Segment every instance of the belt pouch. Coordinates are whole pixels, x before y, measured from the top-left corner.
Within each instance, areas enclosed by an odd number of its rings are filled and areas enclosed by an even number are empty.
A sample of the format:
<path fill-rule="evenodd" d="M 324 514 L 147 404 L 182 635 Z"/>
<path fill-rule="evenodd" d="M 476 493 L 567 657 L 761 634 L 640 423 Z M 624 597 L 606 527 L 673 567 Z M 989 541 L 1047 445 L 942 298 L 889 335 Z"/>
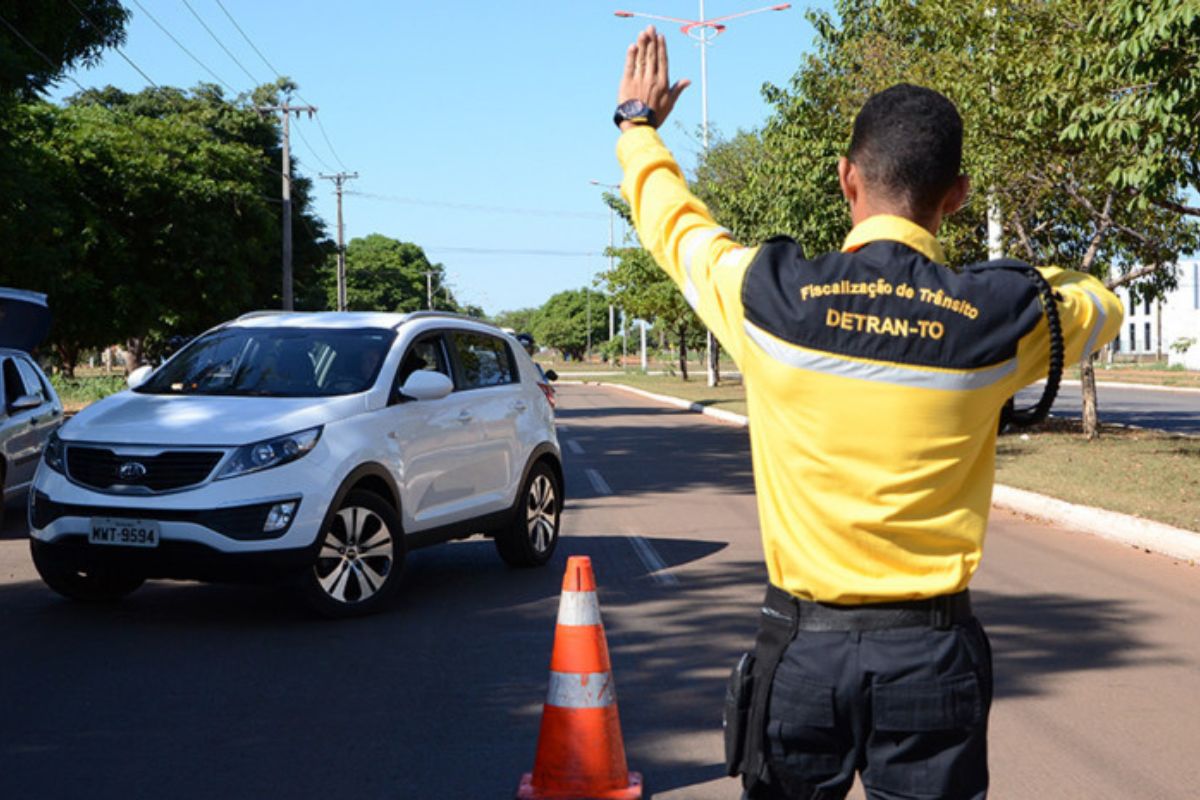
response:
<path fill-rule="evenodd" d="M 752 674 L 756 658 L 750 653 L 743 653 L 730 675 L 725 698 L 723 721 L 726 775 L 733 777 L 742 771 L 752 693 L 754 683 Z"/>
<path fill-rule="evenodd" d="M 749 791 L 755 784 L 770 782 L 766 753 L 766 726 L 771 687 L 776 670 L 787 648 L 795 637 L 797 629 L 797 613 L 791 601 L 781 601 L 787 594 L 781 590 L 769 586 L 761 616 L 752 669 L 752 680 L 750 706 L 747 717 L 747 730 L 741 768 L 744 786 Z"/>

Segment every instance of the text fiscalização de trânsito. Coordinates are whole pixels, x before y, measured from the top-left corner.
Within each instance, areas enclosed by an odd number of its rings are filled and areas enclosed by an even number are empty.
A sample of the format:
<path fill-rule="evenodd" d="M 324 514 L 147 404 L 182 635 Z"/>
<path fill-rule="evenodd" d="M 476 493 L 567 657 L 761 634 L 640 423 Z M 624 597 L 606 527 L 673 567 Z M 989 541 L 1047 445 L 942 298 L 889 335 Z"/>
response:
<path fill-rule="evenodd" d="M 942 289 L 934 290 L 902 284 L 895 286 L 881 278 L 871 282 L 856 282 L 845 279 L 825 284 L 807 284 L 800 288 L 800 297 L 802 301 L 823 297 L 846 295 L 863 295 L 871 298 L 884 297 L 912 300 L 952 311 L 974 321 L 979 315 L 979 310 L 968 301 L 955 298 L 945 293 Z"/>

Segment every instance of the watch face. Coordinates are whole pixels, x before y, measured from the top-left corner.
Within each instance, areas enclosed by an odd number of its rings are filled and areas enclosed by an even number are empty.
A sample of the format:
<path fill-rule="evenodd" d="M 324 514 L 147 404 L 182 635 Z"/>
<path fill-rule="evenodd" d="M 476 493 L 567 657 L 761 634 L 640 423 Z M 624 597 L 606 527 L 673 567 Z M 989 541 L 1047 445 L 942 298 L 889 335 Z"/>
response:
<path fill-rule="evenodd" d="M 626 101 L 620 105 L 618 110 L 622 118 L 627 120 L 632 119 L 643 119 L 648 117 L 649 113 L 649 108 L 641 100 L 633 99 Z"/>

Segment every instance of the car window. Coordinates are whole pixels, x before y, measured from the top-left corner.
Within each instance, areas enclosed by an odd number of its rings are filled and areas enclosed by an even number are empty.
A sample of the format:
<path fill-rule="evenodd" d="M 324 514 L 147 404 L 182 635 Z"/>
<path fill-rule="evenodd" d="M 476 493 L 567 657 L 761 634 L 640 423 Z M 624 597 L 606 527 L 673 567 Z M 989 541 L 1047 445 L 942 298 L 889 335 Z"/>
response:
<path fill-rule="evenodd" d="M 156 394 L 178 394 L 242 395 L 288 397 L 314 397 L 349 394 L 364 391 L 373 385 L 395 335 L 394 331 L 377 329 L 273 328 L 249 328 L 231 327 L 195 340 L 134 391 Z"/>
<path fill-rule="evenodd" d="M 4 358 L 2 367 L 4 391 L 4 402 L 6 407 L 11 406 L 24 392 L 23 382 L 13 358 Z"/>
<path fill-rule="evenodd" d="M 31 395 L 38 397 L 42 402 L 46 402 L 48 394 L 43 383 L 36 370 L 32 365 L 23 359 L 14 359 L 18 370 L 23 380 L 25 393 Z"/>
<path fill-rule="evenodd" d="M 499 338 L 484 334 L 459 331 L 452 335 L 458 362 L 461 372 L 461 389 L 472 389 L 516 383 L 516 372 L 511 353 L 506 343 Z"/>
<path fill-rule="evenodd" d="M 403 386 L 405 382 L 415 371 L 429 371 L 438 372 L 451 377 L 449 368 L 443 347 L 441 334 L 430 334 L 419 339 L 410 346 L 399 367 L 397 378 L 397 386 Z"/>

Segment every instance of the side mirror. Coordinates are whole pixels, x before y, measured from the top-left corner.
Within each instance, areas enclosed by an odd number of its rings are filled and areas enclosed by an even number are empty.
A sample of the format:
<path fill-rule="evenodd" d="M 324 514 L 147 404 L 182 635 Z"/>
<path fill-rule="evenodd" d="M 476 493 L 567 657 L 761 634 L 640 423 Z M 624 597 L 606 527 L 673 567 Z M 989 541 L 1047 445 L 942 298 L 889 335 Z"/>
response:
<path fill-rule="evenodd" d="M 450 378 L 439 372 L 424 370 L 419 370 L 412 373 L 402 386 L 400 392 L 406 397 L 420 401 L 436 400 L 448 396 L 453 390 L 454 386 Z"/>
<path fill-rule="evenodd" d="M 559 377 L 556 371 L 551 369 L 545 371 L 545 376 L 547 380 L 552 382 L 557 381 Z"/>
<path fill-rule="evenodd" d="M 126 381 L 129 388 L 133 390 L 145 382 L 153 370 L 152 366 L 144 365 L 132 371 L 127 377 Z"/>
<path fill-rule="evenodd" d="M 39 395 L 26 394 L 18 397 L 9 405 L 12 412 L 18 412 L 36 408 L 42 405 L 44 401 Z"/>

